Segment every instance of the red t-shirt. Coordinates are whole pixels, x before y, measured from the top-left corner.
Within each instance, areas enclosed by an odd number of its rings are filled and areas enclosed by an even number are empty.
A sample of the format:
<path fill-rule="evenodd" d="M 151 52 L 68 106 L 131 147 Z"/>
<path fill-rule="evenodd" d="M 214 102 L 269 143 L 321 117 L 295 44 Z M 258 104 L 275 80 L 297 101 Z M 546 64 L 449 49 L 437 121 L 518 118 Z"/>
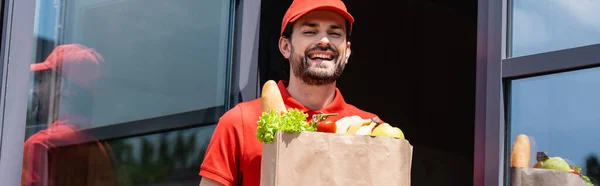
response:
<path fill-rule="evenodd" d="M 200 168 L 199 175 L 216 181 L 226 186 L 238 185 L 247 186 L 259 186 L 260 182 L 261 158 L 263 144 L 258 140 L 256 135 L 257 123 L 262 111 L 260 98 L 245 102 L 240 103 L 226 113 L 220 118 L 207 149 L 204 160 Z M 331 104 L 320 110 L 312 111 L 291 97 L 285 86 L 283 81 L 279 81 L 278 86 L 283 98 L 285 104 L 287 108 L 296 108 L 307 113 L 310 119 L 313 115 L 321 112 L 328 113 L 338 113 L 338 116 L 330 118 L 337 120 L 343 117 L 357 115 L 363 118 L 371 118 L 377 115 L 359 109 L 356 107 L 345 102 L 339 90 L 336 87 L 336 96 Z"/>
<path fill-rule="evenodd" d="M 111 159 L 109 153 L 111 151 L 109 146 L 98 141 L 78 129 L 72 125 L 67 124 L 60 120 L 57 120 L 46 129 L 38 132 L 26 140 L 24 144 L 24 153 L 22 171 L 22 177 L 21 186 L 28 186 L 109 186 L 114 184 L 112 165 Z"/>

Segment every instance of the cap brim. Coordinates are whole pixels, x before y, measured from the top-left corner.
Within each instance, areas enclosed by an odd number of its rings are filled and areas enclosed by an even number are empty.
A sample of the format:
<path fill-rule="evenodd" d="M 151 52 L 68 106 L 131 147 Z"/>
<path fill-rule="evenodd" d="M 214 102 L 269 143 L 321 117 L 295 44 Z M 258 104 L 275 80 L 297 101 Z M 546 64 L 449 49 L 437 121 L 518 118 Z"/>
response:
<path fill-rule="evenodd" d="M 44 62 L 40 62 L 42 63 L 35 63 L 30 65 L 30 70 L 31 72 L 35 72 L 47 70 L 52 69 Z"/>
<path fill-rule="evenodd" d="M 324 6 L 319 6 L 308 9 L 298 14 L 289 21 L 290 22 L 294 22 L 298 20 L 300 18 L 307 13 L 311 11 L 318 10 L 329 10 L 337 13 L 341 15 L 351 24 L 355 21 L 354 20 L 353 16 L 346 11 L 343 10 L 337 7 L 330 5 L 322 5 Z"/>

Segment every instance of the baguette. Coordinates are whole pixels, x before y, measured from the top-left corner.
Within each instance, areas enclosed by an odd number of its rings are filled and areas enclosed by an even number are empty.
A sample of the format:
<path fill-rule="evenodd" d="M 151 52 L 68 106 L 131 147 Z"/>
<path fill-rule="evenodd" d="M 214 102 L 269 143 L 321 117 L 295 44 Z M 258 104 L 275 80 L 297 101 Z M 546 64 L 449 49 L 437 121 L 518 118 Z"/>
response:
<path fill-rule="evenodd" d="M 262 111 L 265 112 L 270 112 L 270 110 L 273 110 L 280 113 L 284 113 L 288 112 L 283 101 L 283 99 L 279 90 L 279 88 L 276 82 L 272 80 L 268 80 L 263 86 L 262 90 L 261 99 L 261 103 Z"/>
<path fill-rule="evenodd" d="M 529 167 L 531 155 L 530 148 L 530 142 L 528 136 L 524 134 L 519 134 L 516 138 L 513 145 L 511 155 L 511 163 L 510 167 L 514 167 L 527 168 Z"/>

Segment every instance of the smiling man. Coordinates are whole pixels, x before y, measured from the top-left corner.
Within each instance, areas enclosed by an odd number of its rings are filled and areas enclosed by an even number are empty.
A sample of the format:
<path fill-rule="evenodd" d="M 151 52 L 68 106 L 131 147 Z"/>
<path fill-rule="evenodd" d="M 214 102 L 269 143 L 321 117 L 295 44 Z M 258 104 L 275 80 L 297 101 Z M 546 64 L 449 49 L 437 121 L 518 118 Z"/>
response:
<path fill-rule="evenodd" d="M 281 54 L 290 62 L 290 76 L 289 81 L 279 81 L 278 86 L 283 98 L 286 108 L 296 108 L 308 114 L 310 119 L 314 114 L 322 112 L 327 113 L 338 113 L 338 116 L 331 117 L 332 121 L 348 116 L 359 116 L 363 118 L 371 118 L 377 116 L 345 102 L 340 91 L 336 87 L 336 82 L 342 73 L 351 53 L 349 38 L 354 20 L 352 16 L 348 13 L 344 4 L 341 0 L 294 0 L 284 16 L 280 34 L 279 47 Z M 262 144 L 256 137 L 257 122 L 262 112 L 260 98 L 240 103 L 226 113 L 220 118 L 206 152 L 205 158 L 200 168 L 200 174 L 203 178 L 199 186 L 231 185 L 256 186 L 260 185 L 260 179 Z"/>

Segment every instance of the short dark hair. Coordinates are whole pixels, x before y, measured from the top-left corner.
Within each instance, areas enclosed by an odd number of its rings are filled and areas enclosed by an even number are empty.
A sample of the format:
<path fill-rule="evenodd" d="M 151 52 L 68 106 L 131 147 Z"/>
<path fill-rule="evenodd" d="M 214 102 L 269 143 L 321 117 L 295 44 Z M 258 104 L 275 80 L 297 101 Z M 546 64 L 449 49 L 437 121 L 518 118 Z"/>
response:
<path fill-rule="evenodd" d="M 287 39 L 291 40 L 291 36 L 293 32 L 293 28 L 296 22 L 292 22 L 288 24 L 287 24 L 285 29 L 284 30 L 282 36 L 285 38 L 289 38 Z M 350 41 L 351 37 L 350 22 L 349 24 L 348 20 L 345 20 L 345 24 L 346 38 L 347 41 Z"/>

